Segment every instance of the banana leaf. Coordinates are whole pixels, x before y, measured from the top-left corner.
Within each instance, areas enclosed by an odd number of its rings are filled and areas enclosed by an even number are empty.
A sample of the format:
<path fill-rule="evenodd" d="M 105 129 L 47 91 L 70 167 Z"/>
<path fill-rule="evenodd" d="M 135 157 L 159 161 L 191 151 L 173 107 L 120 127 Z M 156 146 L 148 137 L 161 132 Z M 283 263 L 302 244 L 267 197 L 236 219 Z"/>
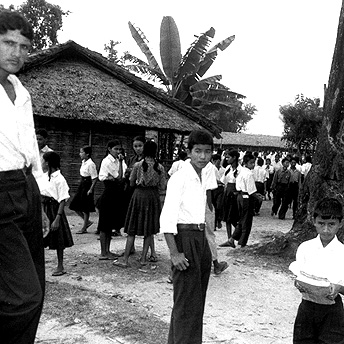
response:
<path fill-rule="evenodd" d="M 215 34 L 215 29 L 211 27 L 208 31 L 197 38 L 191 45 L 182 59 L 181 63 L 177 72 L 176 78 L 174 84 L 178 83 L 181 80 L 186 77 L 191 75 L 196 74 L 200 66 L 200 62 L 204 57 L 206 53 L 209 44 L 212 37 L 213 38 Z"/>
<path fill-rule="evenodd" d="M 148 46 L 148 41 L 144 34 L 139 28 L 135 28 L 133 24 L 129 21 L 128 23 L 130 31 L 132 35 L 132 36 L 145 56 L 146 56 L 148 63 L 152 69 L 156 69 L 159 73 L 163 74 L 163 73 L 158 63 Z"/>
<path fill-rule="evenodd" d="M 123 67 L 126 68 L 126 69 L 143 75 L 149 79 L 155 82 L 157 81 L 161 83 L 166 86 L 171 84 L 164 74 L 154 69 L 145 62 L 127 52 L 123 55 L 123 59 L 132 63 L 133 64 L 127 64 Z"/>
<path fill-rule="evenodd" d="M 173 18 L 169 16 L 164 16 L 161 24 L 160 33 L 160 52 L 161 60 L 164 72 L 168 79 L 173 83 L 173 77 L 178 69 L 181 61 L 181 47 L 179 33 L 177 26 Z"/>
<path fill-rule="evenodd" d="M 208 50 L 200 64 L 200 67 L 197 74 L 201 77 L 206 73 L 215 60 L 217 56 L 219 48 L 222 51 L 226 49 L 234 40 L 235 39 L 235 35 L 231 35 L 233 36 L 228 37 L 220 42 L 218 43 L 210 49 Z"/>

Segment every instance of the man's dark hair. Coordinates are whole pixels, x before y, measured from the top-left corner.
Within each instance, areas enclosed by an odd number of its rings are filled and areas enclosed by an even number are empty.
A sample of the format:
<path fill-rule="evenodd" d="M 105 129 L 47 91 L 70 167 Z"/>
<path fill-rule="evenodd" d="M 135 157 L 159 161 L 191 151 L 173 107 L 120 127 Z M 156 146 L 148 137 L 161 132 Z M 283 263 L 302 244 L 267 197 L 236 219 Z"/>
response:
<path fill-rule="evenodd" d="M 309 163 L 312 163 L 312 157 L 309 155 L 308 154 L 305 158 L 305 161 Z"/>
<path fill-rule="evenodd" d="M 343 209 L 342 205 L 337 199 L 328 197 L 321 200 L 316 204 L 313 214 L 314 219 L 319 216 L 324 219 L 336 218 L 340 220 L 341 221 L 343 217 Z"/>
<path fill-rule="evenodd" d="M 1 10 L 0 13 L 0 34 L 5 34 L 10 30 L 19 30 L 22 35 L 27 38 L 31 41 L 33 40 L 33 30 L 31 25 L 27 19 L 21 14 L 19 12 L 7 10 Z"/>
<path fill-rule="evenodd" d="M 211 145 L 212 150 L 213 148 L 213 138 L 211 134 L 207 131 L 203 130 L 195 130 L 191 132 L 188 138 L 188 149 L 191 151 L 193 149 L 194 145 L 198 144 L 207 145 Z"/>

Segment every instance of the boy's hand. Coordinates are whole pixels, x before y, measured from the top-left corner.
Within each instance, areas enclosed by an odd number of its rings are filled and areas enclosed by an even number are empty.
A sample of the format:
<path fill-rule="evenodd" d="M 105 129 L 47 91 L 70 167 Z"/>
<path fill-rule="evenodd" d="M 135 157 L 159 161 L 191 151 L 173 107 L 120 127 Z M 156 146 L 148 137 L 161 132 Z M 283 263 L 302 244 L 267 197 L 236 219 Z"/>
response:
<path fill-rule="evenodd" d="M 43 238 L 44 238 L 49 234 L 50 230 L 50 222 L 45 212 L 42 209 L 42 224 L 43 234 Z"/>
<path fill-rule="evenodd" d="M 183 253 L 177 252 L 179 253 L 171 254 L 171 259 L 173 266 L 175 266 L 178 270 L 182 271 L 187 269 L 189 265 L 188 259 L 185 257 L 184 253 Z"/>
<path fill-rule="evenodd" d="M 326 296 L 328 299 L 333 300 L 336 298 L 342 287 L 341 285 L 337 284 L 332 284 L 331 282 L 330 287 L 330 293 L 327 295 Z"/>

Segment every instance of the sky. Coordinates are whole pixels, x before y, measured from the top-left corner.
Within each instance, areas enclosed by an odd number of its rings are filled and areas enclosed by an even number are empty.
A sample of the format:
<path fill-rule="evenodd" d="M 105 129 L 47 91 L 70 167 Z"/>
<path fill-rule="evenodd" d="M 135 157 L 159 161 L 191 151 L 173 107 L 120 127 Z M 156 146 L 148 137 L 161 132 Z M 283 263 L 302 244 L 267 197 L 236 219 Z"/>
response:
<path fill-rule="evenodd" d="M 128 20 L 142 30 L 149 41 L 148 45 L 156 58 L 160 63 L 159 41 L 162 16 L 172 16 L 178 27 L 183 55 L 195 39 L 194 35 L 198 35 L 213 27 L 216 31 L 211 46 L 234 34 L 236 39 L 225 51 L 220 52 L 205 76 L 222 75 L 222 83 L 233 91 L 246 96 L 245 102 L 255 105 L 258 110 L 252 121 L 248 123 L 245 133 L 281 136 L 283 132 L 283 124 L 279 110 L 280 106 L 294 102 L 296 95 L 301 93 L 310 98 L 320 98 L 323 102 L 324 86 L 328 81 L 335 44 L 342 0 L 216 0 L 212 2 L 201 0 L 176 0 L 172 1 L 158 0 L 133 0 L 129 1 L 109 0 L 50 0 L 49 2 L 58 5 L 64 10 L 68 10 L 72 13 L 64 19 L 63 30 L 58 37 L 60 44 L 70 39 L 87 48 L 105 55 L 104 46 L 111 40 L 122 42 L 116 47 L 120 54 L 128 50 L 132 55 L 145 59 L 130 33 L 128 25 Z M 7 6 L 10 4 L 19 5 L 24 1 L 11 0 L 0 0 L 0 4 Z"/>

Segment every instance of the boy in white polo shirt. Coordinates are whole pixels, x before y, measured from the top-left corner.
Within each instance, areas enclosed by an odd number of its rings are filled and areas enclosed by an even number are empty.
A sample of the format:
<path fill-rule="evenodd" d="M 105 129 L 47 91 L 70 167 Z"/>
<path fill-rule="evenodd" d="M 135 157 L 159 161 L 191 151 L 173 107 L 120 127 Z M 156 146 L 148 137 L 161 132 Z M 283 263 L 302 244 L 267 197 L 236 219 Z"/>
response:
<path fill-rule="evenodd" d="M 291 264 L 289 268 L 297 277 L 294 285 L 300 290 L 303 299 L 299 307 L 294 326 L 293 344 L 306 343 L 326 343 L 330 344 L 339 343 L 344 343 L 344 313 L 342 300 L 339 293 L 344 294 L 344 270 L 342 264 L 344 260 L 344 246 L 337 238 L 336 234 L 342 225 L 343 211 L 341 203 L 337 200 L 333 198 L 325 198 L 317 203 L 313 214 L 315 228 L 318 234 L 316 238 L 303 242 L 299 247 L 296 254 L 296 261 Z"/>

